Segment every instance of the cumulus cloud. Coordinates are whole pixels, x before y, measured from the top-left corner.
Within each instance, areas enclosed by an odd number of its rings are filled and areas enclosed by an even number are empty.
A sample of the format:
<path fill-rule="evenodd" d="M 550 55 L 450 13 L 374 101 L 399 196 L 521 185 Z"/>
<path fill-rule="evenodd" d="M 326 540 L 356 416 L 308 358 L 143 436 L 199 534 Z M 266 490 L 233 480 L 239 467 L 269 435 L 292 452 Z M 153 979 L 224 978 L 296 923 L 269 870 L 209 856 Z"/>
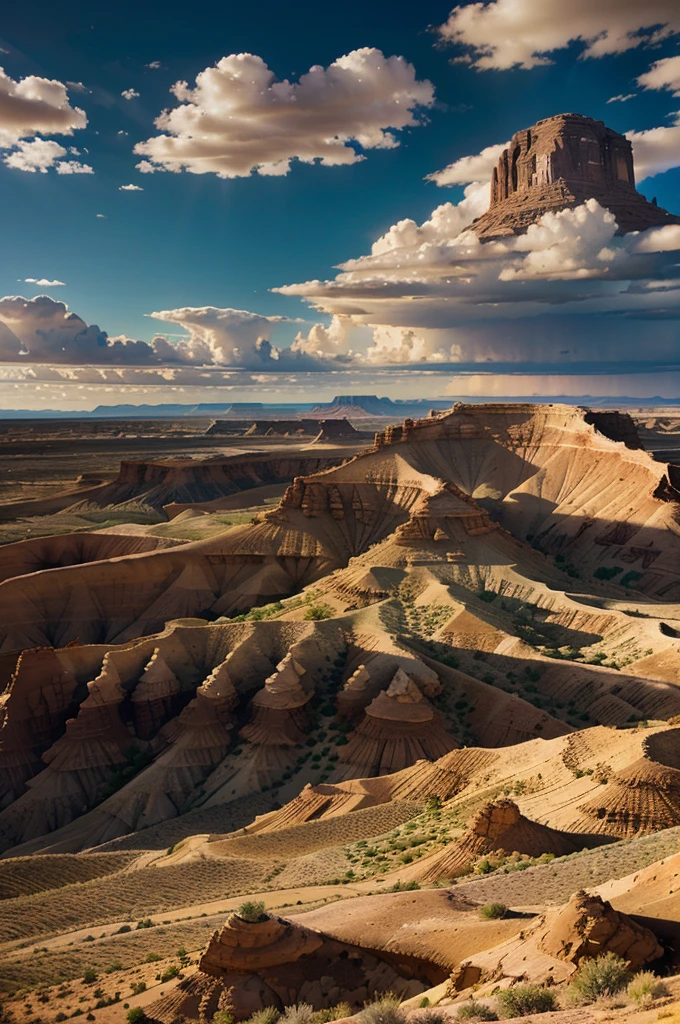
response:
<path fill-rule="evenodd" d="M 65 282 L 58 280 L 51 280 L 43 278 L 39 279 L 31 278 L 24 279 L 25 283 L 30 283 L 40 287 L 50 287 L 65 286 Z"/>
<path fill-rule="evenodd" d="M 393 131 L 421 124 L 420 112 L 434 104 L 434 88 L 428 80 L 418 81 L 414 67 L 400 56 L 385 57 L 379 49 L 361 48 L 344 55 L 325 68 L 314 66 L 296 82 L 278 81 L 260 56 L 244 53 L 223 57 L 215 66 L 198 73 L 194 89 L 181 80 L 171 90 L 180 105 L 159 115 L 154 125 L 163 133 L 136 145 L 134 152 L 145 158 L 138 166 L 142 172 L 165 171 L 215 174 L 223 179 L 247 176 L 254 171 L 262 175 L 286 175 L 293 159 L 308 163 L 319 161 L 325 166 L 353 164 L 365 158 L 361 150 L 397 147 L 400 141 Z"/>
<path fill-rule="evenodd" d="M 591 58 L 620 53 L 644 45 L 653 45 L 680 33 L 680 8 L 675 0 L 648 0 L 643 5 L 637 0 L 573 0 L 568 5 L 561 0 L 491 0 L 491 2 L 477 2 L 455 7 L 438 31 L 442 40 L 463 46 L 466 58 L 478 69 L 530 68 L 551 63 L 549 55 L 575 42 L 582 44 L 582 56 Z"/>
<path fill-rule="evenodd" d="M 649 70 L 637 79 L 638 84 L 649 90 L 669 90 L 676 96 L 680 97 L 680 55 L 655 61 Z"/>
<path fill-rule="evenodd" d="M 124 191 L 143 191 L 143 188 L 137 185 L 133 184 L 129 184 L 125 185 L 119 186 L 119 190 Z"/>
<path fill-rule="evenodd" d="M 32 141 L 21 141 L 4 159 L 4 163 L 9 167 L 31 173 L 47 173 L 48 169 L 53 168 L 58 161 L 67 154 L 67 150 L 56 142 L 37 139 Z"/>
<path fill-rule="evenodd" d="M 129 88 L 121 92 L 122 97 L 127 100 L 132 100 L 139 97 L 140 93 L 133 88 Z"/>
<path fill-rule="evenodd" d="M 84 174 L 94 174 L 94 170 L 90 165 L 81 163 L 77 161 L 63 161 L 56 164 L 57 173 L 61 175 Z"/>
<path fill-rule="evenodd" d="M 680 111 L 675 117 L 674 124 L 667 126 L 663 126 L 641 131 L 627 131 L 626 135 L 633 145 L 636 177 L 640 181 L 664 172 L 680 165 Z"/>
<path fill-rule="evenodd" d="M 61 82 L 35 76 L 29 76 L 16 82 L 0 67 L 0 141 L 5 148 L 31 136 L 49 134 L 72 135 L 74 131 L 85 127 L 88 121 L 83 110 L 70 105 L 66 86 Z"/>
<path fill-rule="evenodd" d="M 594 359 L 606 349 L 611 359 L 620 358 L 625 348 L 631 358 L 640 358 L 642 332 L 648 332 L 642 349 L 652 358 L 672 358 L 677 354 L 676 327 L 671 321 L 680 319 L 680 229 L 673 225 L 618 237 L 615 217 L 593 199 L 577 208 L 546 214 L 524 234 L 485 244 L 465 228 L 489 195 L 471 193 L 458 206 L 443 204 L 421 226 L 410 220 L 401 221 L 375 242 L 369 255 L 344 262 L 333 280 L 307 282 L 274 290 L 304 298 L 316 309 L 334 317 L 329 329 L 313 328 L 306 339 L 296 339 L 296 348 L 365 364 L 438 363 L 467 361 L 529 359 L 549 362 L 566 358 Z M 357 328 L 371 328 L 370 341 L 358 343 Z M 636 321 L 625 335 L 621 327 L 621 317 Z M 561 310 L 557 324 L 546 325 L 555 308 Z M 660 329 L 660 320 L 668 320 L 670 326 Z"/>
<path fill-rule="evenodd" d="M 472 182 L 489 181 L 493 171 L 504 149 L 508 148 L 509 142 L 485 147 L 479 154 L 466 156 L 460 158 L 442 170 L 428 175 L 426 180 L 432 181 L 439 186 L 467 184 Z"/>

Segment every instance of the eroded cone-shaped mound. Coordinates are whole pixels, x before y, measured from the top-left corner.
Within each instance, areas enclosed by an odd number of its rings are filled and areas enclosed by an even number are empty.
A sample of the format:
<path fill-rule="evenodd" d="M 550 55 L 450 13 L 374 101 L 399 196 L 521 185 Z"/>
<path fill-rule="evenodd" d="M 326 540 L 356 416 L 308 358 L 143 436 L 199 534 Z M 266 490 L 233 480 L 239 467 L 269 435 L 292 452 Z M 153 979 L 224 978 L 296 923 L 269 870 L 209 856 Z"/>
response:
<path fill-rule="evenodd" d="M 650 930 L 638 924 L 630 917 L 613 909 L 610 903 L 595 895 L 580 891 L 552 918 L 538 939 L 538 948 L 550 956 L 576 963 L 585 958 L 593 958 L 607 952 L 613 952 L 627 961 L 631 970 L 636 971 L 663 954 L 663 950 Z"/>
<path fill-rule="evenodd" d="M 364 718 L 341 753 L 341 762 L 349 767 L 346 777 L 360 777 L 393 772 L 409 766 L 422 759 L 434 761 L 457 747 L 457 742 L 447 733 L 439 715 L 417 686 L 402 669 L 398 669 L 389 687 L 375 698 L 366 710 Z"/>
<path fill-rule="evenodd" d="M 64 669 L 53 648 L 35 648 L 21 653 L 0 710 L 0 807 L 9 804 L 23 792 L 26 782 L 41 768 L 40 754 L 55 741 L 63 728 L 76 685 L 76 680 L 71 672 Z"/>
<path fill-rule="evenodd" d="M 643 757 L 614 775 L 606 786 L 602 786 L 596 795 L 579 809 L 584 816 L 575 823 L 574 829 L 603 833 L 625 837 L 654 832 L 680 824 L 680 770 Z"/>
<path fill-rule="evenodd" d="M 236 972 L 252 972 L 264 968 L 276 966 L 296 960 L 301 956 L 310 954 L 322 946 L 323 938 L 317 933 L 275 917 L 268 917 L 253 923 L 245 921 L 236 914 L 232 913 L 221 930 L 214 933 L 199 965 L 201 971 L 219 977 Z"/>
<path fill-rule="evenodd" d="M 549 853 L 560 856 L 574 852 L 582 847 L 582 841 L 577 841 L 569 834 L 557 831 L 524 817 L 515 803 L 510 800 L 500 800 L 488 804 L 480 811 L 470 828 L 458 842 L 452 844 L 431 859 L 422 881 L 433 882 L 441 878 L 453 878 L 467 870 L 479 857 L 493 853 L 511 854 L 515 852 L 534 857 Z"/>
<path fill-rule="evenodd" d="M 304 710 L 312 695 L 300 685 L 306 669 L 296 659 L 292 648 L 277 667 L 275 672 L 266 679 L 264 688 L 257 693 L 252 701 L 252 721 L 241 730 L 241 736 L 252 743 L 263 746 L 291 746 L 305 742 L 307 718 Z"/>
<path fill-rule="evenodd" d="M 141 677 L 132 695 L 133 717 L 136 734 L 143 739 L 149 739 L 178 711 L 177 700 L 181 689 L 181 685 L 175 674 L 168 665 L 160 650 L 156 648 Z"/>
<path fill-rule="evenodd" d="M 214 933 L 199 965 L 198 973 L 180 984 L 171 995 L 152 1004 L 146 1012 L 151 1020 L 170 1024 L 179 1020 L 209 1020 L 218 1007 L 228 1005 L 236 1020 L 243 1020 L 259 1009 L 269 1005 L 280 1009 L 295 1003 L 306 1002 L 318 1011 L 346 1000 L 355 1012 L 367 1001 L 386 991 L 393 991 L 406 999 L 418 994 L 431 984 L 445 980 L 446 973 L 435 965 L 415 957 L 400 957 L 398 968 L 380 957 L 379 953 L 343 942 L 293 921 L 269 916 L 251 923 L 232 913 L 222 929 Z"/>

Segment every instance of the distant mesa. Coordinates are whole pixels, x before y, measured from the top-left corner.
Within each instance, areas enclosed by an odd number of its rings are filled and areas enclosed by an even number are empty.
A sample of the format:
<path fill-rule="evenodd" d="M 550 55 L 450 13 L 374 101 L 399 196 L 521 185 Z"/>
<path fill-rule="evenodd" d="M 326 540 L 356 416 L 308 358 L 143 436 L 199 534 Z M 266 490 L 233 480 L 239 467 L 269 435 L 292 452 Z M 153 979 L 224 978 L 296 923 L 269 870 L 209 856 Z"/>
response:
<path fill-rule="evenodd" d="M 504 150 L 492 175 L 489 210 L 469 226 L 484 241 L 524 232 L 546 213 L 576 207 L 592 198 L 614 214 L 621 234 L 680 222 L 680 218 L 647 200 L 636 190 L 632 146 L 627 138 L 607 127 L 604 123 L 579 114 L 565 113 L 544 119 L 514 135 L 508 148 Z"/>

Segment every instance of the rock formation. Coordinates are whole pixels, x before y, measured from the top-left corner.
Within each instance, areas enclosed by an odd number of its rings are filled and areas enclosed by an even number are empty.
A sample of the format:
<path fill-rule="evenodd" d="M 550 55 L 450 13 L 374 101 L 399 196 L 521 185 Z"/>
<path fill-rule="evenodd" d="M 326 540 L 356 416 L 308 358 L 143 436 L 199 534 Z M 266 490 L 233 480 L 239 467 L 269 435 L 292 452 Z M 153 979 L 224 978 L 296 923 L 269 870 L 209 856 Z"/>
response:
<path fill-rule="evenodd" d="M 237 1022 L 268 1005 L 281 1009 L 291 1004 L 306 1003 L 319 1010 L 347 1001 L 355 1012 L 369 999 L 390 990 L 407 999 L 422 992 L 435 980 L 443 979 L 446 975 L 434 965 L 413 957 L 382 954 L 337 940 L 295 921 L 269 916 L 255 922 L 244 921 L 236 914 L 230 914 L 223 928 L 214 933 L 200 961 L 198 973 L 185 981 L 170 995 L 152 1004 L 147 1017 L 165 1024 L 176 1019 L 208 1021 L 219 1006 L 228 1004 Z"/>
<path fill-rule="evenodd" d="M 680 222 L 680 218 L 649 202 L 636 191 L 632 147 L 628 140 L 599 121 L 577 114 L 560 114 L 540 121 L 514 135 L 508 148 L 504 150 L 492 175 L 489 210 L 473 222 L 470 228 L 484 241 L 523 232 L 544 214 L 578 206 L 592 198 L 614 213 L 621 234 Z"/>
<path fill-rule="evenodd" d="M 580 825 L 592 831 L 625 837 L 651 833 L 680 824 L 680 770 L 660 764 L 647 757 L 643 757 L 613 775 L 607 784 L 580 809 L 584 817 L 579 819 Z"/>
<path fill-rule="evenodd" d="M 560 856 L 575 852 L 583 847 L 583 836 L 577 838 L 567 833 L 560 832 L 524 817 L 513 800 L 504 799 L 487 804 L 475 818 L 469 829 L 460 840 L 450 844 L 442 851 L 422 862 L 422 868 L 426 870 L 422 876 L 422 882 L 432 883 L 442 878 L 452 879 L 465 872 L 481 857 L 492 854 L 507 855 L 518 853 L 535 858 L 545 853 Z"/>
<path fill-rule="evenodd" d="M 396 673 L 388 688 L 380 693 L 366 709 L 365 716 L 340 753 L 340 763 L 348 767 L 340 770 L 345 778 L 388 774 L 408 766 L 422 759 L 435 760 L 456 747 L 458 743 L 447 733 L 440 716 L 412 679 L 400 668 Z"/>
<path fill-rule="evenodd" d="M 538 948 L 551 956 L 577 964 L 583 959 L 596 957 L 607 952 L 613 952 L 627 961 L 630 970 L 637 971 L 662 955 L 663 951 L 652 932 L 626 915 L 613 909 L 610 903 L 595 895 L 582 891 L 576 893 L 560 912 L 549 919 L 545 930 L 539 927 Z"/>

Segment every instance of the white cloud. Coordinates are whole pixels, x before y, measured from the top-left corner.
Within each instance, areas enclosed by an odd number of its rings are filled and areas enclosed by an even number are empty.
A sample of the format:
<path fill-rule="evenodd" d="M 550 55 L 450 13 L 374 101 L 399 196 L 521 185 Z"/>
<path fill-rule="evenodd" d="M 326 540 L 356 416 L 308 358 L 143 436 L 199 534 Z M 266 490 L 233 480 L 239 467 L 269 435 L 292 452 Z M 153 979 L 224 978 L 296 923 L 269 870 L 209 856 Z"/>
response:
<path fill-rule="evenodd" d="M 31 278 L 24 279 L 25 283 L 30 283 L 40 287 L 52 287 L 65 286 L 65 282 L 58 280 L 51 280 L 43 278 L 39 279 Z"/>
<path fill-rule="evenodd" d="M 633 145 L 636 178 L 640 181 L 671 169 L 680 165 L 680 112 L 675 117 L 675 123 L 669 126 L 663 126 L 638 132 L 629 130 L 626 135 Z"/>
<path fill-rule="evenodd" d="M 143 191 L 143 188 L 137 185 L 133 184 L 124 185 L 119 187 L 119 190 L 124 191 Z"/>
<path fill-rule="evenodd" d="M 105 215 L 101 213 L 97 213 L 96 216 L 96 218 L 101 219 L 107 219 L 106 215 Z"/>
<path fill-rule="evenodd" d="M 69 90 L 73 92 L 77 92 L 83 94 L 87 94 L 91 92 L 82 82 L 67 81 L 66 85 Z"/>
<path fill-rule="evenodd" d="M 188 344 L 192 352 L 198 349 L 203 353 L 204 361 L 225 365 L 261 367 L 275 361 L 279 350 L 273 350 L 270 341 L 274 325 L 287 319 L 279 316 L 266 316 L 243 310 L 209 307 L 185 307 L 173 310 L 154 312 L 149 315 L 155 319 L 178 324 L 189 333 Z"/>
<path fill-rule="evenodd" d="M 31 141 L 21 141 L 4 159 L 4 163 L 11 168 L 32 173 L 38 172 L 47 173 L 48 169 L 53 168 L 61 158 L 67 155 L 67 150 L 55 141 L 38 139 Z"/>
<path fill-rule="evenodd" d="M 140 96 L 139 92 L 132 88 L 129 88 L 121 92 L 122 97 L 127 100 L 132 100 Z"/>
<path fill-rule="evenodd" d="M 649 90 L 671 90 L 674 96 L 680 96 L 680 54 L 654 62 L 649 70 L 637 79 L 638 84 Z"/>
<path fill-rule="evenodd" d="M 66 86 L 61 82 L 35 76 L 29 76 L 16 82 L 0 67 L 0 144 L 6 148 L 24 139 L 37 135 L 53 134 L 72 135 L 74 130 L 85 128 L 87 121 L 84 111 L 70 106 Z"/>
<path fill-rule="evenodd" d="M 518 66 L 527 69 L 552 62 L 548 55 L 574 42 L 582 43 L 584 57 L 597 57 L 624 52 L 642 45 L 654 45 L 680 32 L 680 7 L 676 0 L 648 0 L 643 4 L 636 0 L 572 0 L 567 5 L 561 0 L 491 0 L 491 2 L 475 2 L 453 8 L 447 22 L 438 28 L 442 40 L 462 45 L 477 69 L 505 69 Z"/>
<path fill-rule="evenodd" d="M 467 184 L 473 182 L 490 181 L 492 173 L 504 149 L 508 147 L 509 142 L 486 147 L 479 154 L 471 155 L 460 158 L 442 170 L 428 175 L 426 180 L 432 181 L 439 186 Z"/>
<path fill-rule="evenodd" d="M 448 203 L 437 208 L 421 226 L 410 220 L 400 221 L 372 245 L 372 254 L 344 262 L 334 280 L 309 282 L 273 289 L 283 294 L 302 297 L 316 309 L 334 317 L 329 328 L 316 327 L 295 342 L 296 349 L 337 361 L 344 358 L 354 365 L 499 360 L 549 362 L 568 359 L 624 358 L 675 358 L 677 354 L 677 321 L 680 317 L 680 228 L 673 225 L 618 237 L 615 217 L 592 199 L 580 207 L 546 214 L 524 234 L 482 244 L 474 233 L 464 230 L 488 196 L 486 185 L 468 185 L 465 198 L 458 206 Z"/>
<path fill-rule="evenodd" d="M 617 102 L 626 102 L 631 99 L 635 98 L 636 94 L 634 92 L 629 94 L 618 94 L 609 98 L 606 102 L 609 104 Z"/>
<path fill-rule="evenodd" d="M 400 143 L 393 131 L 421 124 L 417 111 L 434 105 L 434 88 L 428 80 L 418 81 L 414 67 L 401 57 L 385 57 L 379 49 L 361 48 L 339 58 L 325 69 L 316 65 L 297 82 L 275 81 L 274 74 L 258 55 L 234 53 L 198 74 L 193 90 L 184 82 L 176 82 L 171 90 L 181 105 L 163 112 L 154 124 L 163 133 L 136 145 L 135 152 L 144 158 L 139 169 L 213 174 L 223 178 L 243 177 L 254 171 L 262 175 L 282 175 L 288 173 L 293 158 L 309 164 L 318 160 L 325 166 L 353 164 L 365 157 L 357 149 L 393 148 Z"/>
<path fill-rule="evenodd" d="M 151 69 L 160 69 L 161 67 L 161 62 L 157 60 L 155 60 L 145 65 L 146 68 Z"/>
<path fill-rule="evenodd" d="M 94 174 L 93 168 L 89 165 L 81 163 L 77 161 L 63 161 L 56 164 L 57 173 L 61 175 L 86 174 Z"/>
<path fill-rule="evenodd" d="M 116 133 L 120 136 L 127 136 L 128 134 L 128 132 L 124 130 L 120 130 Z"/>

